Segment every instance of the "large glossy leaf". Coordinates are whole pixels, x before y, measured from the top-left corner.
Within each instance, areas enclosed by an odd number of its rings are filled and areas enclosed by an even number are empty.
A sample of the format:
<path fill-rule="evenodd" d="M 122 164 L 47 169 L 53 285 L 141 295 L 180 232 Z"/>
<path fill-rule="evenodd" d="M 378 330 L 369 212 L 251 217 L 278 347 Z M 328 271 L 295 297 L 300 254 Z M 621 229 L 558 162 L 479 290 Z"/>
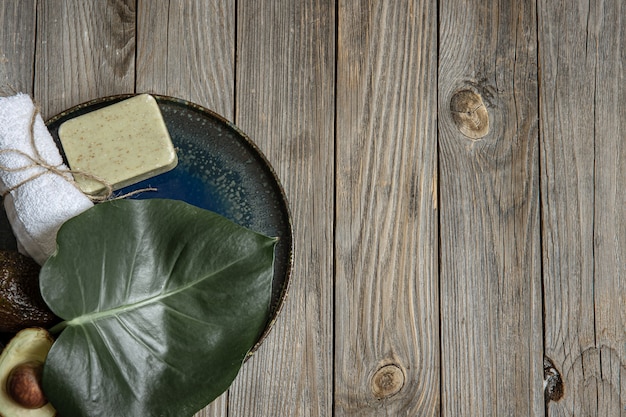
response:
<path fill-rule="evenodd" d="M 58 252 L 43 265 L 40 278 L 42 294 L 52 310 L 63 319 L 62 330 L 45 363 L 43 382 L 45 393 L 62 416 L 117 416 L 121 417 L 190 416 L 226 390 L 238 372 L 247 352 L 254 344 L 266 324 L 270 300 L 275 240 L 247 230 L 218 215 L 176 200 L 155 200 L 114 201 L 100 204 L 65 223 L 58 234 Z"/>

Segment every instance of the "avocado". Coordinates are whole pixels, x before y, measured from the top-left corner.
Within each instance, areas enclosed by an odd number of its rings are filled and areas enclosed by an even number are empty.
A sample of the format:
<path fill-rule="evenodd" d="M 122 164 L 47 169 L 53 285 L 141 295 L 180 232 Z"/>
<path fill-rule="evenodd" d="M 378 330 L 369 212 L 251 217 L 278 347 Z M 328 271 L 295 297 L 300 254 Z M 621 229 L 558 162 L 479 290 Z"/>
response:
<path fill-rule="evenodd" d="M 39 275 L 40 267 L 34 260 L 15 251 L 0 251 L 0 332 L 14 333 L 24 328 L 36 326 L 47 327 L 60 320 L 51 312 L 43 300 L 39 288 Z"/>
<path fill-rule="evenodd" d="M 0 356 L 0 417 L 52 417 L 57 414 L 52 405 L 45 399 L 40 382 L 40 373 L 49 351 L 53 343 L 53 339 L 45 329 L 39 328 L 27 328 L 17 333 L 7 345 Z"/>

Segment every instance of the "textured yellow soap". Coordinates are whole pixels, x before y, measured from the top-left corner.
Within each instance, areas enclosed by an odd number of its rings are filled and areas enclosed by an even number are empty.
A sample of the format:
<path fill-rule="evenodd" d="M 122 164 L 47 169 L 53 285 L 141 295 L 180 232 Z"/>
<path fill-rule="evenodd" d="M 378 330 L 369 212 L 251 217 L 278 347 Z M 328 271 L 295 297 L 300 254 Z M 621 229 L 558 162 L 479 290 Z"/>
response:
<path fill-rule="evenodd" d="M 130 185 L 173 169 L 178 162 L 176 153 L 156 100 L 151 95 L 141 94 L 64 122 L 59 129 L 59 136 L 69 167 L 74 171 L 87 173 L 103 180 L 112 185 L 114 190 Z M 75 173 L 76 182 L 86 194 L 95 194 L 105 189 L 102 183 Z"/>

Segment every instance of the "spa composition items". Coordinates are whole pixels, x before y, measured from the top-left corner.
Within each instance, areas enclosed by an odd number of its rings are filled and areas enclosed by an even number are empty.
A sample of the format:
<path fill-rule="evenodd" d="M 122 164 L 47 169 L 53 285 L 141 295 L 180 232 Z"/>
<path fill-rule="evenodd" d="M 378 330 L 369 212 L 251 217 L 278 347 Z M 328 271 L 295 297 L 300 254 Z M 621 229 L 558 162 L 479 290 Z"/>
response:
<path fill-rule="evenodd" d="M 176 154 L 155 99 L 148 95 L 141 95 L 69 120 L 61 125 L 60 140 L 69 166 L 64 165 L 62 157 L 30 97 L 22 94 L 0 100 L 0 190 L 21 248 L 43 266 L 14 251 L 0 259 L 0 285 L 0 312 L 11 318 L 12 337 L 0 355 L 0 416 L 12 417 L 30 415 L 39 417 L 193 415 L 227 390 L 266 327 L 270 317 L 274 271 L 274 255 L 278 239 L 250 230 L 216 213 L 179 200 L 162 198 L 128 199 L 130 193 L 115 196 L 111 191 L 171 169 L 177 164 Z M 23 296 L 15 297 L 18 285 Z"/>
<path fill-rule="evenodd" d="M 94 196 L 110 197 L 110 192 L 173 169 L 178 163 L 177 155 L 157 103 L 152 95 L 142 94 L 64 122 L 59 129 L 59 138 L 69 166 L 65 165 L 58 148 L 30 97 L 21 93 L 14 96 L 0 98 L 0 191 L 8 217 L 17 240 L 20 252 L 33 258 L 42 265 L 56 249 L 56 234 L 63 223 L 93 206 L 92 201 L 101 201 Z"/>

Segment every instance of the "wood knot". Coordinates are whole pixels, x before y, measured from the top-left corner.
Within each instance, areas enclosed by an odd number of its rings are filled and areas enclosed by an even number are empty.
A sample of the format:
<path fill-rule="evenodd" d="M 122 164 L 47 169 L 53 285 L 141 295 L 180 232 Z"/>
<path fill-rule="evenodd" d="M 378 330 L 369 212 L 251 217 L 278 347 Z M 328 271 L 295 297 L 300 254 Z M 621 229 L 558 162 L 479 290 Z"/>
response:
<path fill-rule="evenodd" d="M 452 98 L 450 104 L 450 110 L 455 124 L 462 134 L 472 139 L 478 139 L 486 136 L 489 132 L 489 115 L 482 99 L 481 95 L 471 90 L 462 90 L 455 93 Z"/>
<path fill-rule="evenodd" d="M 548 357 L 544 357 L 544 394 L 545 402 L 547 403 L 550 401 L 559 401 L 563 396 L 564 391 L 564 387 L 562 379 L 560 373 L 556 368 L 553 363 Z"/>
<path fill-rule="evenodd" d="M 374 396 L 380 400 L 391 397 L 399 392 L 403 387 L 405 383 L 405 375 L 401 368 L 398 365 L 392 364 L 391 364 L 380 367 L 374 374 L 371 381 L 371 388 Z"/>

